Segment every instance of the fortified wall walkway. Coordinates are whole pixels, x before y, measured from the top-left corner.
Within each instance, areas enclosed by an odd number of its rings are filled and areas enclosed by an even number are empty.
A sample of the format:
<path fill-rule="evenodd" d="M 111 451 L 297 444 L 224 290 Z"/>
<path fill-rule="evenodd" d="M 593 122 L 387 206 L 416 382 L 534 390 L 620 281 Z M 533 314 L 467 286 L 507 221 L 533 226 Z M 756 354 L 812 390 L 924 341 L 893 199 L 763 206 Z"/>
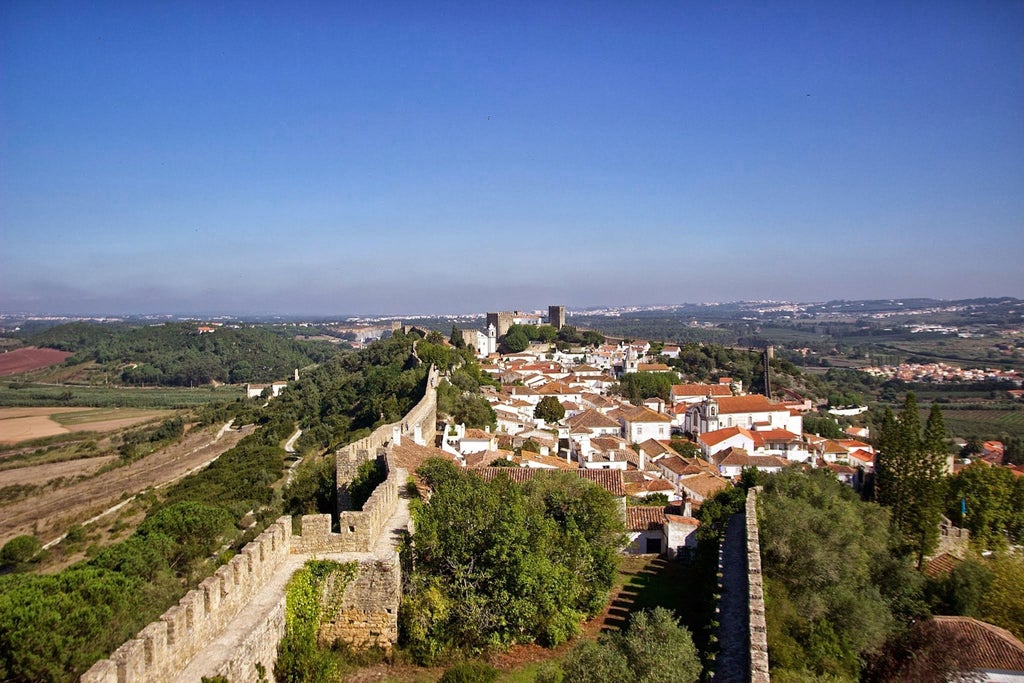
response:
<path fill-rule="evenodd" d="M 718 606 L 720 652 L 715 662 L 714 683 L 770 683 L 768 648 L 759 531 L 757 517 L 757 498 L 760 487 L 748 489 L 744 511 L 734 514 L 729 520 L 719 556 L 720 580 L 720 598 Z"/>
<path fill-rule="evenodd" d="M 385 526 L 387 533 L 381 533 L 372 552 L 312 553 L 292 553 L 253 597 L 247 608 L 243 610 L 226 626 L 221 634 L 191 660 L 185 668 L 172 679 L 174 683 L 198 683 L 203 676 L 212 676 L 221 671 L 247 649 L 247 642 L 264 625 L 274 621 L 276 612 L 283 610 L 285 587 L 295 572 L 311 559 L 323 559 L 341 562 L 363 562 L 379 560 L 391 563 L 396 561 L 397 553 L 396 545 L 403 532 L 408 529 L 410 518 L 408 498 L 403 494 L 400 498 L 395 512 Z M 407 471 L 397 467 L 399 480 L 404 481 L 409 477 Z"/>
<path fill-rule="evenodd" d="M 202 677 L 223 676 L 234 682 L 260 681 L 260 668 L 271 682 L 278 645 L 285 632 L 285 589 L 290 577 L 311 558 L 359 562 L 359 572 L 340 594 L 330 598 L 337 609 L 332 621 L 322 625 L 321 635 L 360 647 L 370 644 L 388 648 L 397 642 L 397 615 L 401 594 L 401 571 L 396 547 L 410 523 L 406 486 L 409 472 L 395 465 L 386 446 L 402 438 L 420 439 L 435 430 L 437 369 L 430 367 L 422 400 L 400 421 L 378 427 L 373 433 L 336 451 L 339 508 L 337 533 L 332 530 L 332 515 L 306 515 L 301 518 L 301 534 L 292 534 L 292 518 L 283 516 L 177 603 L 106 658 L 93 665 L 79 680 L 84 683 L 199 683 Z M 375 459 L 387 474 L 358 511 L 353 509 L 348 487 L 360 464 Z"/>

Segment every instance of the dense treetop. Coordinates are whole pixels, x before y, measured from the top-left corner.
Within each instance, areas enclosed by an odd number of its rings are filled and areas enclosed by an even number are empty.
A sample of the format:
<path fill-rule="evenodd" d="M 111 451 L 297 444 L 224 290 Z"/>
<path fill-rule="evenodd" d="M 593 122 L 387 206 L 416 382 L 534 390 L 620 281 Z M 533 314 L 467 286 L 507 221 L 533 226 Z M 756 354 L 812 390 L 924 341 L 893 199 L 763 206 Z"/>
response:
<path fill-rule="evenodd" d="M 263 327 L 218 327 L 215 332 L 201 334 L 194 323 L 170 323 L 140 327 L 79 322 L 54 327 L 30 338 L 31 344 L 73 352 L 66 364 L 74 364 L 91 361 L 116 371 L 114 375 L 127 384 L 188 386 L 219 382 L 265 382 L 290 378 L 293 370 L 328 360 L 340 352 L 339 347 L 322 341 L 299 341 Z"/>

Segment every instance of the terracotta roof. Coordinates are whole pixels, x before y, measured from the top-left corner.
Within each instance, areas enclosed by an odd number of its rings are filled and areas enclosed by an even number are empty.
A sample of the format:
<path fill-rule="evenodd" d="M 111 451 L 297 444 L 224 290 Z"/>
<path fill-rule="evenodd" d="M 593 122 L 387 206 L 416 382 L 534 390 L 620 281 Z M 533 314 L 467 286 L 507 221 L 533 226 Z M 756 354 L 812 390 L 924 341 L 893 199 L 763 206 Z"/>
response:
<path fill-rule="evenodd" d="M 612 428 L 619 429 L 620 425 L 617 421 L 595 410 L 591 409 L 578 414 L 566 420 L 566 424 L 575 430 L 577 428 L 591 429 L 606 428 Z"/>
<path fill-rule="evenodd" d="M 1007 630 L 969 617 L 935 616 L 934 621 L 942 635 L 967 645 L 958 655 L 959 665 L 976 670 L 980 669 L 1024 672 L 1024 644 Z"/>
<path fill-rule="evenodd" d="M 689 464 L 685 459 L 678 455 L 670 455 L 658 460 L 656 464 L 667 469 L 675 474 L 684 474 L 689 466 Z"/>
<path fill-rule="evenodd" d="M 652 438 L 638 444 L 638 448 L 644 449 L 645 454 L 649 457 L 664 454 L 672 455 L 676 453 L 676 451 L 666 444 Z"/>
<path fill-rule="evenodd" d="M 671 395 L 679 397 L 698 397 L 703 398 L 709 395 L 714 396 L 727 397 L 732 396 L 731 388 L 727 385 L 713 385 L 707 384 L 695 383 L 693 384 L 680 384 L 671 386 Z"/>
<path fill-rule="evenodd" d="M 390 445 L 390 453 L 396 465 L 407 470 L 412 474 L 428 457 L 441 457 L 451 461 L 455 460 L 453 455 L 438 448 L 430 446 L 420 446 L 408 438 L 404 438 L 401 445 Z"/>
<path fill-rule="evenodd" d="M 470 440 L 490 440 L 493 435 L 483 430 L 474 428 L 468 428 L 462 438 Z"/>
<path fill-rule="evenodd" d="M 695 518 L 668 513 L 666 513 L 665 518 L 671 523 L 684 524 L 696 527 L 700 525 L 699 520 Z"/>
<path fill-rule="evenodd" d="M 559 469 L 572 470 L 578 469 L 578 465 L 575 461 L 569 462 L 561 458 L 553 456 L 546 456 L 523 450 L 520 461 L 532 461 L 550 468 L 555 468 Z"/>
<path fill-rule="evenodd" d="M 736 447 L 730 447 L 714 455 L 714 460 L 718 466 L 735 466 L 746 467 L 751 465 L 751 455 L 744 449 Z"/>
<path fill-rule="evenodd" d="M 662 530 L 667 520 L 663 507 L 653 506 L 630 506 L 626 508 L 627 516 L 627 528 L 632 531 Z"/>
<path fill-rule="evenodd" d="M 680 486 L 691 491 L 704 498 L 708 498 L 723 489 L 731 485 L 728 480 L 719 476 L 708 473 L 702 473 L 689 477 L 685 478 L 680 481 Z"/>
<path fill-rule="evenodd" d="M 874 463 L 874 456 L 873 454 L 863 450 L 856 450 L 849 453 L 849 458 L 865 463 Z"/>
<path fill-rule="evenodd" d="M 714 446 L 728 439 L 738 435 L 742 435 L 753 442 L 755 438 L 752 432 L 742 427 L 727 427 L 718 430 L 707 432 L 698 435 L 698 441 L 708 446 Z"/>
<path fill-rule="evenodd" d="M 545 384 L 538 389 L 537 393 L 541 395 L 555 395 L 572 394 L 577 393 L 571 387 L 561 382 L 553 381 Z"/>
<path fill-rule="evenodd" d="M 596 436 L 591 439 L 591 446 L 598 449 L 610 450 L 623 448 L 628 446 L 628 442 L 624 439 L 620 437 L 612 435 L 606 435 L 602 436 Z"/>
<path fill-rule="evenodd" d="M 588 392 L 581 395 L 582 399 L 594 405 L 605 407 L 610 407 L 615 405 L 614 401 L 602 395 Z"/>
<path fill-rule="evenodd" d="M 591 470 L 587 469 L 570 470 L 580 477 L 599 485 L 614 496 L 625 497 L 625 492 L 620 470 L 604 469 Z M 480 474 L 486 481 L 490 481 L 500 474 L 505 474 L 514 482 L 522 484 L 533 479 L 538 471 L 543 471 L 536 468 L 492 468 L 488 467 L 480 470 Z"/>
<path fill-rule="evenodd" d="M 758 430 L 753 432 L 754 443 L 759 445 L 767 443 L 795 443 L 801 440 L 800 436 L 781 428 L 766 430 Z"/>
<path fill-rule="evenodd" d="M 784 411 L 788 413 L 788 408 L 761 395 L 752 394 L 745 396 L 728 396 L 717 399 L 720 414 L 754 413 L 759 412 L 777 412 Z"/>
<path fill-rule="evenodd" d="M 674 369 L 667 365 L 662 363 L 640 363 L 638 366 L 638 371 L 643 372 L 670 372 Z"/>
<path fill-rule="evenodd" d="M 924 569 L 924 574 L 932 579 L 940 575 L 949 575 L 963 560 L 948 553 L 943 553 L 928 561 Z"/>
<path fill-rule="evenodd" d="M 847 465 L 832 463 L 828 463 L 822 460 L 818 463 L 825 466 L 838 476 L 839 475 L 856 475 L 857 470 Z"/>

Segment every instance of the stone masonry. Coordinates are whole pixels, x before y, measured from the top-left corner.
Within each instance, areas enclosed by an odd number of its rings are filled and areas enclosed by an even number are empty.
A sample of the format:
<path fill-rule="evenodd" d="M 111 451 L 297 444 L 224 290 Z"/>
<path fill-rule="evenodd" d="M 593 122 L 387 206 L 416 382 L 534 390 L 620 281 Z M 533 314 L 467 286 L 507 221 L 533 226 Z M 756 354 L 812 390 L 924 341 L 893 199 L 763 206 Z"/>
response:
<path fill-rule="evenodd" d="M 387 471 L 387 478 L 371 495 L 362 511 L 344 510 L 340 516 L 341 533 L 332 532 L 330 515 L 309 515 L 300 520 L 302 534 L 293 536 L 291 517 L 282 517 L 161 616 L 105 659 L 96 663 L 79 679 L 84 683 L 196 683 L 201 676 L 226 675 L 233 683 L 256 682 L 258 662 L 272 683 L 277 646 L 284 633 L 284 588 L 291 575 L 310 557 L 360 562 L 360 571 L 339 599 L 339 609 L 320 637 L 332 640 L 337 638 L 357 646 L 372 644 L 389 647 L 397 641 L 397 614 L 401 583 L 400 569 L 392 535 L 393 527 L 408 525 L 408 505 L 399 495 L 407 473 L 397 468 L 381 449 L 393 434 L 435 433 L 437 369 L 430 367 L 424 398 L 400 422 L 386 425 L 339 452 L 339 460 L 348 466 L 374 455 Z M 337 597 L 325 598 L 333 604 Z"/>

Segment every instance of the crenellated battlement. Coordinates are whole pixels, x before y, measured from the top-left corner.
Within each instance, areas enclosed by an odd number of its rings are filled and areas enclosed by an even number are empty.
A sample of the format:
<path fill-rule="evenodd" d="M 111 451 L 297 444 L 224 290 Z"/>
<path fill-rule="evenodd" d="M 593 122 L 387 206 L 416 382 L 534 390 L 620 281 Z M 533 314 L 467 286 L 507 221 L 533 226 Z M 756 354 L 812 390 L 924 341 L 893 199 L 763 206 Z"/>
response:
<path fill-rule="evenodd" d="M 240 553 L 180 599 L 178 603 L 112 653 L 109 658 L 98 662 L 81 677 L 82 683 L 150 683 L 170 680 L 232 620 L 237 616 L 271 575 L 277 572 L 291 553 L 292 538 L 290 517 L 282 517 L 242 549 Z"/>

